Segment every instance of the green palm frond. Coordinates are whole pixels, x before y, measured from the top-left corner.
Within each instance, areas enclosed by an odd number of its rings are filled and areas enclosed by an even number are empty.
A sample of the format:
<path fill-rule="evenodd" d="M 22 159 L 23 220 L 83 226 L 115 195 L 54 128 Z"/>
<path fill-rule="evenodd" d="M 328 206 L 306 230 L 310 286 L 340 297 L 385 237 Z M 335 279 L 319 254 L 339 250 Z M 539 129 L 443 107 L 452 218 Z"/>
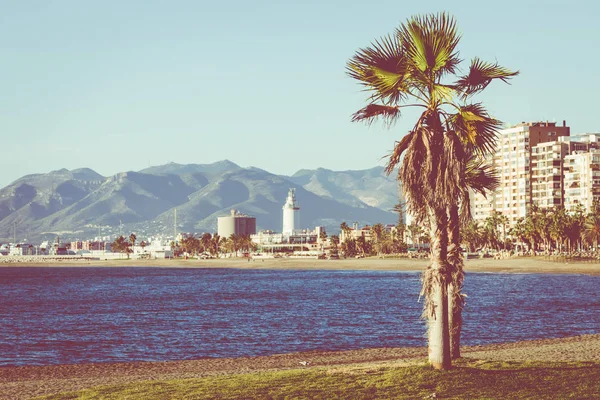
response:
<path fill-rule="evenodd" d="M 510 78 L 518 75 L 520 71 L 512 71 L 507 68 L 501 66 L 497 63 L 490 63 L 482 61 L 478 58 L 474 58 L 471 63 L 468 75 L 463 76 L 458 79 L 455 85 L 458 90 L 463 93 L 464 98 L 468 97 L 474 94 L 482 91 L 495 79 L 499 79 L 506 83 L 507 83 Z"/>
<path fill-rule="evenodd" d="M 440 84 L 434 84 L 431 93 L 432 101 L 439 104 L 441 102 L 451 102 L 454 97 L 455 97 L 456 91 L 452 86 Z"/>
<path fill-rule="evenodd" d="M 365 90 L 373 92 L 371 96 L 372 101 L 381 101 L 387 104 L 396 104 L 406 97 L 408 90 L 406 80 L 409 74 L 406 55 L 405 55 L 395 36 L 390 35 L 372 43 L 370 47 L 359 50 L 347 63 L 346 71 L 349 76 L 358 80 L 366 87 Z"/>
<path fill-rule="evenodd" d="M 410 19 L 397 30 L 397 34 L 405 51 L 419 71 L 433 74 L 438 78 L 447 73 L 454 73 L 460 61 L 456 47 L 460 39 L 454 18 L 445 13 L 418 16 Z"/>
<path fill-rule="evenodd" d="M 390 126 L 400 115 L 400 106 L 391 106 L 376 104 L 369 104 L 352 115 L 352 122 L 367 121 L 367 123 L 371 123 L 379 117 L 382 117 L 385 122 Z"/>
<path fill-rule="evenodd" d="M 457 113 L 450 115 L 448 122 L 464 144 L 470 149 L 482 155 L 495 151 L 496 138 L 499 130 L 502 126 L 502 122 L 489 116 L 489 115 L 480 102 L 459 107 Z"/>

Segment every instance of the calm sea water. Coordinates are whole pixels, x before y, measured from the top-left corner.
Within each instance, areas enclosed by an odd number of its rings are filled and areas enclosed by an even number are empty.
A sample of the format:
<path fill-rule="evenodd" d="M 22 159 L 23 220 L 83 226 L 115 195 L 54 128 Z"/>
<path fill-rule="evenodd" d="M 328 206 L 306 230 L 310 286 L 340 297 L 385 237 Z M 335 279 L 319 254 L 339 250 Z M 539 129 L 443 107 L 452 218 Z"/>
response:
<path fill-rule="evenodd" d="M 420 319 L 422 304 L 417 302 L 420 285 L 418 273 L 349 271 L 283 271 L 261 270 L 148 268 L 0 268 L 0 365 L 39 365 L 96 362 L 181 360 L 208 357 L 237 357 L 314 350 L 332 350 L 377 347 L 421 346 L 426 344 L 424 323 Z M 600 278 L 580 275 L 490 274 L 469 273 L 466 282 L 467 302 L 463 340 L 468 345 L 574 335 L 600 332 Z"/>

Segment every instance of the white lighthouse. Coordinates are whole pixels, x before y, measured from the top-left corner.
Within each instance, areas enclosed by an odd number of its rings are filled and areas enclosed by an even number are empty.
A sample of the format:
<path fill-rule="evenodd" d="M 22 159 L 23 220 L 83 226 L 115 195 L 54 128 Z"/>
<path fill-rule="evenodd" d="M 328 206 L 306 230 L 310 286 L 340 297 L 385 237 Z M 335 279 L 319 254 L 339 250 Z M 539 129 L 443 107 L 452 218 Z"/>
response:
<path fill-rule="evenodd" d="M 299 208 L 298 204 L 296 203 L 295 192 L 295 188 L 290 188 L 288 194 L 286 201 L 283 207 L 283 224 L 282 235 L 292 235 L 298 224 Z"/>

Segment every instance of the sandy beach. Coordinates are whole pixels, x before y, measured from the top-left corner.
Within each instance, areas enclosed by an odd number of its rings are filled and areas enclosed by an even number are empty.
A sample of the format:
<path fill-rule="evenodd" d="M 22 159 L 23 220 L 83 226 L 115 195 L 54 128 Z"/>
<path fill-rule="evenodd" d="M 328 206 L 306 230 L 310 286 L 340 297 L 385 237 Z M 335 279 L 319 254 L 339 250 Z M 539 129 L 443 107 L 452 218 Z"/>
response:
<path fill-rule="evenodd" d="M 23 257 L 20 261 L 14 263 L 14 259 L 0 258 L 0 267 L 12 267 L 16 266 L 25 267 L 121 267 L 125 266 L 138 267 L 212 268 L 272 269 L 359 270 L 421 271 L 429 264 L 427 259 L 389 258 L 383 258 L 373 257 L 358 259 L 325 260 L 280 258 L 274 259 L 257 259 L 250 261 L 244 258 L 226 258 L 202 260 L 190 259 L 181 259 L 129 260 L 125 259 L 117 260 L 93 260 L 77 259 L 54 261 L 36 262 L 34 258 Z M 494 259 L 490 258 L 465 260 L 465 272 L 512 273 L 544 273 L 600 275 L 600 263 L 580 262 L 571 263 L 547 260 L 543 257 L 515 257 L 504 259 Z"/>
<path fill-rule="evenodd" d="M 229 359 L 207 359 L 163 362 L 112 363 L 46 366 L 6 367 L 0 368 L 0 399 L 29 399 L 33 397 L 77 390 L 99 385 L 111 385 L 139 381 L 194 378 L 219 375 L 304 368 L 326 368 L 330 369 L 356 367 L 379 366 L 397 366 L 425 362 L 427 351 L 425 347 L 415 348 L 385 348 L 332 352 L 317 352 L 295 353 L 263 357 L 253 357 Z M 463 346 L 463 357 L 486 360 L 521 361 L 600 361 L 600 334 L 554 339 L 548 339 L 481 346 Z M 308 362 L 309 366 L 304 366 L 299 362 Z"/>

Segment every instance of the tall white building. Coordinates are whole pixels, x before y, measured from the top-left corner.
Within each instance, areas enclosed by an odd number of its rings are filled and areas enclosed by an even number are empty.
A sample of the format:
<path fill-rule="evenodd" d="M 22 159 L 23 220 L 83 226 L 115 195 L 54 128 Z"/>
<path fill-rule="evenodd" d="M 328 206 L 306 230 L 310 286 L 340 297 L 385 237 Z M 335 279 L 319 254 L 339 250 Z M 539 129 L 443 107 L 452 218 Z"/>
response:
<path fill-rule="evenodd" d="M 564 177 L 565 197 L 565 208 L 569 211 L 574 211 L 578 205 L 583 205 L 587 211 L 591 210 L 594 200 L 600 200 L 600 149 L 591 149 L 586 152 L 576 152 L 565 157 L 564 162 L 565 173 Z"/>
<path fill-rule="evenodd" d="M 299 225 L 299 207 L 296 201 L 294 188 L 290 188 L 288 194 L 286 201 L 283 207 L 283 222 L 282 235 L 292 235 L 294 231 Z"/>

